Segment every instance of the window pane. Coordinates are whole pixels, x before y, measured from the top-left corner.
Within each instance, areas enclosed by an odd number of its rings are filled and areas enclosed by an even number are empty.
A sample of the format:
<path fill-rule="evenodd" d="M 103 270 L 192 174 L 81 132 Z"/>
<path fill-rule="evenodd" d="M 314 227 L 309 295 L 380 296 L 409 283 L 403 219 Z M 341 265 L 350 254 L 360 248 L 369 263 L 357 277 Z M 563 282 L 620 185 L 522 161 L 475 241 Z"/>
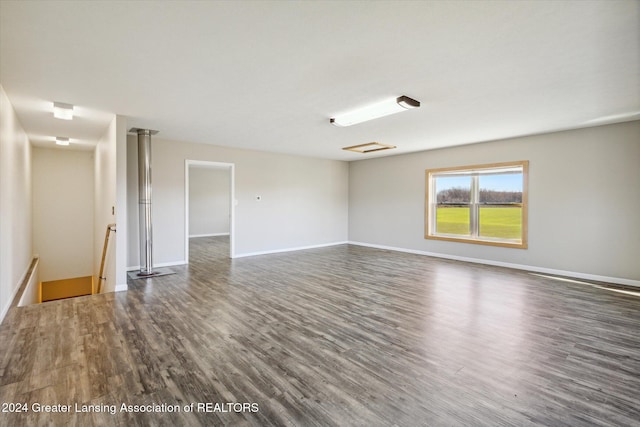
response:
<path fill-rule="evenodd" d="M 479 175 L 479 237 L 520 240 L 522 235 L 522 210 L 523 176 L 522 172 L 512 172 L 483 175 Z"/>
<path fill-rule="evenodd" d="M 506 173 L 483 175 L 479 175 L 479 203 L 484 204 L 507 204 L 522 203 L 523 181 L 523 175 L 521 171 L 518 173 Z"/>
<path fill-rule="evenodd" d="M 518 205 L 512 206 L 505 205 L 496 207 L 480 206 L 479 211 L 479 235 L 482 237 L 520 240 L 522 229 L 522 207 Z"/>
<path fill-rule="evenodd" d="M 437 204 L 440 205 L 445 204 L 449 205 L 454 204 L 470 204 L 471 176 L 462 176 L 458 177 L 435 177 L 435 187 L 437 198 Z"/>
<path fill-rule="evenodd" d="M 436 233 L 443 234 L 470 235 L 470 207 L 440 206 L 437 207 L 436 218 Z"/>
<path fill-rule="evenodd" d="M 446 176 L 446 177 L 435 177 L 436 201 L 436 233 L 441 234 L 470 235 L 470 211 L 469 204 L 471 200 L 471 176 Z"/>

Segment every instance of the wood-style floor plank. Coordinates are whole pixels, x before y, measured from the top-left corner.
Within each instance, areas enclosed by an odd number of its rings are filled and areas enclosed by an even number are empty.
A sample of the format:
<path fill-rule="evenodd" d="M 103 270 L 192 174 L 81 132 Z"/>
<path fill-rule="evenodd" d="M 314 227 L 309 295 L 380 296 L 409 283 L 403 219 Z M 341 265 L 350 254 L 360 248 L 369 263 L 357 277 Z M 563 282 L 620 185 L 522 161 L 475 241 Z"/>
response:
<path fill-rule="evenodd" d="M 0 402 L 73 405 L 117 406 L 115 413 L 0 413 L 1 426 L 60 425 L 347 426 L 640 426 L 640 297 L 523 272 L 348 245 L 229 260 L 227 237 L 191 239 L 191 265 L 173 268 L 176 274 L 129 282 L 129 292 L 82 297 L 11 309 L 0 329 Z M 234 402 L 258 404 L 259 412 L 197 412 L 120 413 L 120 405 L 179 405 Z"/>

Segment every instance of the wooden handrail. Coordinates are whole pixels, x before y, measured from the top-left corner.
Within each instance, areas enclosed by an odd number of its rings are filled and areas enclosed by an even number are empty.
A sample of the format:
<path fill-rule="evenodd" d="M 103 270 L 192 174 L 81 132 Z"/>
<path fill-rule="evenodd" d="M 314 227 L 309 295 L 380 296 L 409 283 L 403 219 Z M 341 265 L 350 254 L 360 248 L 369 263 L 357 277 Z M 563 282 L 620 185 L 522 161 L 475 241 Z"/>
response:
<path fill-rule="evenodd" d="M 101 262 L 100 269 L 98 277 L 98 285 L 97 294 L 101 293 L 102 284 L 102 280 L 106 280 L 106 277 L 103 277 L 103 273 L 106 255 L 109 239 L 110 233 L 111 231 L 116 232 L 116 223 L 107 225 L 106 231 Z"/>

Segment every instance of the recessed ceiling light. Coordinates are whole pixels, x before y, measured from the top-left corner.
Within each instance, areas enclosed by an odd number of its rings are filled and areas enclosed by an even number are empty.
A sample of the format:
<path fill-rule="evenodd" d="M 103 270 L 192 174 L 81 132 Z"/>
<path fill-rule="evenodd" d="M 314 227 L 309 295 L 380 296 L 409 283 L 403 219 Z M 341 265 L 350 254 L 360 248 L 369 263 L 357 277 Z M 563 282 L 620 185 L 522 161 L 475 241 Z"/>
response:
<path fill-rule="evenodd" d="M 330 123 L 341 127 L 348 126 L 393 114 L 411 109 L 420 107 L 420 102 L 406 96 L 402 96 L 391 99 L 364 107 L 347 113 L 336 116 L 330 119 Z"/>
<path fill-rule="evenodd" d="M 69 138 L 65 137 L 56 137 L 56 145 L 67 146 L 69 145 Z"/>
<path fill-rule="evenodd" d="M 384 144 L 377 142 L 369 142 L 371 143 L 362 144 L 348 147 L 344 147 L 343 150 L 351 151 L 361 153 L 366 153 L 396 148 L 396 146 Z"/>
<path fill-rule="evenodd" d="M 53 114 L 55 118 L 66 120 L 72 120 L 74 112 L 74 105 L 57 102 L 54 102 Z"/>

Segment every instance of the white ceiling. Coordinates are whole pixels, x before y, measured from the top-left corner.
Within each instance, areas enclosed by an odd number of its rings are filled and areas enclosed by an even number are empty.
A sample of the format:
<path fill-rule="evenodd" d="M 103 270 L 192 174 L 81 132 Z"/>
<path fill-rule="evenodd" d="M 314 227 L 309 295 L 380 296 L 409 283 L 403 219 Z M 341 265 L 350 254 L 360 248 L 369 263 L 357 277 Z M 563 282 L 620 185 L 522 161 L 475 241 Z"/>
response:
<path fill-rule="evenodd" d="M 74 147 L 91 147 L 104 132 L 114 113 L 128 117 L 128 127 L 159 129 L 162 138 L 345 160 L 360 159 L 640 118 L 640 1 L 464 1 L 252 2 L 0 1 L 0 80 L 34 145 L 53 145 L 53 136 L 67 136 L 78 142 Z M 329 125 L 330 116 L 401 94 L 421 101 L 421 108 L 345 128 Z M 51 118 L 53 100 L 77 105 L 77 118 L 70 123 Z M 373 141 L 396 145 L 398 149 L 366 154 L 347 152 L 340 148 Z"/>

